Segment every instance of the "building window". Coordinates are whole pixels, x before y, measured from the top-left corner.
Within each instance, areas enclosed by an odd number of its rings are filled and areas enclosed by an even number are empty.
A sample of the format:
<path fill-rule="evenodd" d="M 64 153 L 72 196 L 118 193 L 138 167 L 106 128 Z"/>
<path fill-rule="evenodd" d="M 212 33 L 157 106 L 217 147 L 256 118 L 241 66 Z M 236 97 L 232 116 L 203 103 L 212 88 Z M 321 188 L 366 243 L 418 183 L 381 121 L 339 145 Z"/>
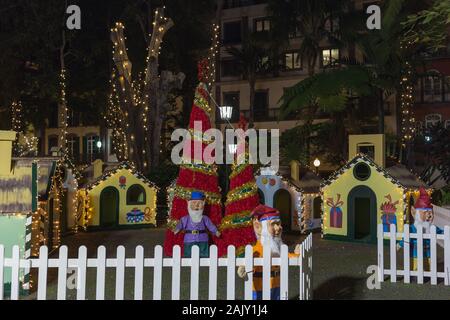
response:
<path fill-rule="evenodd" d="M 68 109 L 68 115 L 67 122 L 69 127 L 75 127 L 80 126 L 80 117 L 81 115 L 79 111 L 75 111 L 72 109 Z"/>
<path fill-rule="evenodd" d="M 325 25 L 325 30 L 326 30 L 331 33 L 339 30 L 339 19 L 338 17 L 334 17 L 330 16 L 330 18 L 326 20 Z"/>
<path fill-rule="evenodd" d="M 51 149 L 55 147 L 58 147 L 58 136 L 54 135 L 48 137 L 48 154 L 51 155 Z"/>
<path fill-rule="evenodd" d="M 255 92 L 254 105 L 254 110 L 253 108 L 255 120 L 256 119 L 261 119 L 267 116 L 268 110 L 268 90 L 261 90 Z"/>
<path fill-rule="evenodd" d="M 301 69 L 301 60 L 298 52 L 286 52 L 284 56 L 284 66 L 285 70 L 289 71 L 290 70 L 297 70 Z"/>
<path fill-rule="evenodd" d="M 240 75 L 239 69 L 236 61 L 232 59 L 227 59 L 229 60 L 222 60 L 221 63 L 221 76 L 224 77 L 236 77 Z"/>
<path fill-rule="evenodd" d="M 442 101 L 442 81 L 440 77 L 436 77 L 430 76 L 424 78 L 424 102 L 437 102 Z"/>
<path fill-rule="evenodd" d="M 430 114 L 425 116 L 425 128 L 429 128 L 438 124 L 442 121 L 442 116 L 439 114 Z"/>
<path fill-rule="evenodd" d="M 254 19 L 254 28 L 255 32 L 268 32 L 270 29 L 270 19 L 268 18 L 261 18 L 257 19 Z"/>
<path fill-rule="evenodd" d="M 224 92 L 223 95 L 223 105 L 226 106 L 231 106 L 233 107 L 232 120 L 230 121 L 234 121 L 239 118 L 240 101 L 240 93 L 238 92 Z"/>
<path fill-rule="evenodd" d="M 141 205 L 146 203 L 146 195 L 145 190 L 141 185 L 135 184 L 131 185 L 127 191 L 127 198 L 126 196 L 127 201 L 127 205 Z"/>
<path fill-rule="evenodd" d="M 240 43 L 241 41 L 241 21 L 239 20 L 240 21 L 228 22 L 223 24 L 223 43 L 225 44 L 236 43 Z"/>
<path fill-rule="evenodd" d="M 443 85 L 445 96 L 444 94 L 445 100 L 446 101 L 450 101 L 450 76 L 446 76 L 444 79 L 444 87 Z"/>
<path fill-rule="evenodd" d="M 361 181 L 365 181 L 366 180 L 370 177 L 371 171 L 370 167 L 365 163 L 363 162 L 359 162 L 361 163 L 356 164 L 353 170 L 354 177 L 359 180 Z"/>
<path fill-rule="evenodd" d="M 331 67 L 337 64 L 337 62 L 339 59 L 339 49 L 335 48 L 330 48 L 332 49 L 326 49 L 322 50 L 322 66 L 325 67 Z"/>
<path fill-rule="evenodd" d="M 75 135 L 69 135 L 67 139 L 67 145 L 68 151 L 71 157 L 77 159 L 79 154 L 79 137 Z"/>

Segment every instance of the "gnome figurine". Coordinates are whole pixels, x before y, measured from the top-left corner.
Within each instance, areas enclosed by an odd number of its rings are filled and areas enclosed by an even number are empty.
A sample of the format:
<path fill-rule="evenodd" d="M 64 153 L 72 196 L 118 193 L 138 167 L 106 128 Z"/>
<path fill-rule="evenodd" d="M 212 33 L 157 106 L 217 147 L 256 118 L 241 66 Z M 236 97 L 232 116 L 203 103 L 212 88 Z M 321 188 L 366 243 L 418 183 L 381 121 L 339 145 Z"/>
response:
<path fill-rule="evenodd" d="M 200 248 L 200 257 L 208 257 L 208 242 L 209 238 L 207 233 L 207 229 L 218 237 L 220 237 L 220 233 L 215 225 L 213 224 L 208 216 L 203 215 L 203 212 L 205 204 L 205 197 L 203 193 L 199 191 L 192 191 L 190 200 L 188 202 L 188 210 L 189 214 L 180 219 L 175 229 L 174 233 L 176 234 L 181 231 L 185 232 L 184 239 L 184 257 L 191 257 L 192 247 L 196 245 Z"/>
<path fill-rule="evenodd" d="M 419 191 L 419 196 L 411 209 L 411 213 L 414 217 L 414 224 L 410 225 L 410 234 L 417 233 L 420 228 L 423 230 L 423 234 L 431 233 L 430 232 L 434 216 L 430 197 L 424 187 L 421 187 Z M 430 244 L 430 239 L 423 239 L 423 246 L 424 270 L 430 270 L 430 259 L 431 255 Z M 417 255 L 418 257 L 417 251 L 418 247 L 416 238 L 410 239 L 410 254 L 413 271 L 416 271 L 418 266 Z M 436 232 L 439 234 L 443 234 L 443 230 L 436 226 Z M 405 241 L 401 240 L 400 243 L 400 247 L 403 247 Z"/>

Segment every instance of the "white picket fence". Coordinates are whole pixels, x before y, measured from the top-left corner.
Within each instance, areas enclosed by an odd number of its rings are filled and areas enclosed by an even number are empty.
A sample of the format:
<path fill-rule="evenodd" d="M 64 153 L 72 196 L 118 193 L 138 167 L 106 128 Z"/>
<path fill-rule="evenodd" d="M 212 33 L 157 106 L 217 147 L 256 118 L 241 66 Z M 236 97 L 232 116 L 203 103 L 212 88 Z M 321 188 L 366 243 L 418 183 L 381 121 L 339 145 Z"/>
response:
<path fill-rule="evenodd" d="M 429 278 L 432 285 L 436 285 L 439 278 L 444 280 L 446 286 L 450 285 L 450 227 L 445 225 L 444 234 L 437 234 L 435 225 L 431 227 L 430 233 L 424 234 L 421 228 L 417 233 L 410 233 L 409 224 L 404 224 L 404 233 L 398 233 L 394 224 L 390 224 L 390 232 L 383 232 L 383 224 L 379 224 L 377 233 L 378 249 L 378 281 L 383 282 L 386 275 L 390 277 L 390 282 L 397 282 L 397 276 L 403 276 L 404 283 L 410 283 L 412 277 L 416 277 L 417 284 L 424 284 L 424 278 Z M 414 270 L 410 264 L 410 243 L 411 239 L 417 239 L 417 270 Z M 429 270 L 424 271 L 424 239 L 430 239 L 430 265 Z M 443 244 L 443 268 L 439 268 L 437 253 L 438 249 L 437 246 L 438 242 Z M 385 268 L 384 255 L 384 241 L 387 240 L 389 245 L 389 268 Z M 397 267 L 397 253 L 403 254 L 403 269 Z M 400 239 L 404 241 L 403 249 L 397 250 L 397 244 Z"/>
<path fill-rule="evenodd" d="M 49 268 L 58 268 L 57 289 L 57 300 L 63 300 L 67 299 L 67 274 L 68 268 L 77 268 L 77 286 L 76 300 L 86 300 L 86 277 L 88 268 L 96 268 L 96 300 L 105 300 L 105 274 L 107 268 L 115 268 L 115 300 L 124 300 L 125 274 L 125 268 L 134 268 L 134 300 L 143 300 L 144 268 L 153 268 L 153 300 L 162 300 L 162 278 L 163 268 L 171 268 L 171 300 L 180 300 L 180 288 L 184 292 L 188 288 L 181 288 L 180 276 L 183 271 L 182 267 L 190 267 L 190 300 L 197 300 L 199 296 L 199 286 L 204 284 L 199 282 L 200 267 L 209 267 L 208 298 L 212 300 L 217 300 L 218 271 L 219 267 L 226 267 L 227 280 L 226 285 L 226 300 L 235 300 L 235 280 L 237 267 L 244 265 L 248 273 L 248 278 L 245 282 L 245 300 L 252 300 L 252 271 L 254 266 L 263 266 L 263 299 L 270 299 L 270 276 L 271 266 L 280 266 L 280 285 L 281 299 L 289 299 L 289 268 L 298 267 L 299 285 L 299 299 L 304 300 L 312 298 L 312 235 L 310 234 L 301 245 L 300 258 L 288 258 L 288 246 L 283 244 L 280 257 L 270 257 L 270 248 L 264 248 L 263 258 L 253 258 L 252 246 L 245 247 L 245 258 L 236 258 L 234 246 L 229 246 L 227 258 L 218 258 L 217 246 L 210 246 L 210 258 L 200 258 L 198 246 L 193 247 L 191 258 L 182 258 L 179 245 L 174 247 L 173 258 L 163 257 L 163 247 L 155 246 L 153 258 L 144 258 L 144 247 L 136 246 L 134 258 L 126 258 L 124 246 L 118 246 L 116 258 L 107 258 L 105 246 L 98 247 L 97 258 L 88 258 L 86 246 L 79 247 L 78 258 L 68 258 L 68 249 L 65 245 L 59 248 L 59 258 L 48 258 L 48 248 L 44 246 L 40 248 L 39 258 L 33 259 L 20 259 L 19 246 L 14 246 L 11 258 L 5 258 L 4 249 L 0 244 L 0 300 L 4 300 L 4 289 L 3 284 L 5 266 L 11 268 L 12 278 L 10 300 L 19 300 L 19 279 L 20 269 L 29 270 L 33 268 L 38 268 L 37 287 L 37 300 L 47 300 L 47 277 Z"/>

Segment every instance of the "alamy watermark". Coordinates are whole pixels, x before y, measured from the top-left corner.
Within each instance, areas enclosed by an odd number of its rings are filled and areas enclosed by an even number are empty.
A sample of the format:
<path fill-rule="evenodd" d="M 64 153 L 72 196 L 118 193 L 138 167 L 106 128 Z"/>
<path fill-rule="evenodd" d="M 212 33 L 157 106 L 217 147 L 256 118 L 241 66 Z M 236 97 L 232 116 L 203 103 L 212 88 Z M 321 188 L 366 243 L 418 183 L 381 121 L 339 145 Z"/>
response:
<path fill-rule="evenodd" d="M 259 163 L 265 166 L 270 166 L 273 171 L 278 171 L 279 165 L 279 138 L 280 134 L 278 129 L 271 129 L 269 139 L 269 130 L 265 129 L 248 129 L 244 131 L 243 129 L 225 129 L 225 139 L 223 133 L 218 129 L 212 128 L 202 132 L 202 121 L 194 121 L 194 130 L 177 129 L 172 133 L 171 140 L 178 143 L 172 148 L 171 158 L 172 162 L 176 165 L 190 163 L 199 164 L 203 163 L 208 164 L 242 164 L 244 163 L 255 164 Z M 203 148 L 205 142 L 208 144 Z"/>

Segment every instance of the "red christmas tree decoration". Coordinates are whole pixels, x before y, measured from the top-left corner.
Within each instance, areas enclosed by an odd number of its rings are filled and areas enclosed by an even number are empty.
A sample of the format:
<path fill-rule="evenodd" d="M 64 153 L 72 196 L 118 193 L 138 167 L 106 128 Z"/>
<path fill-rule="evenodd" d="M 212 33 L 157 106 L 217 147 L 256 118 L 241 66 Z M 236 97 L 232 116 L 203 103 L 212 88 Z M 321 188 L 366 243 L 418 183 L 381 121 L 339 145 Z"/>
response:
<path fill-rule="evenodd" d="M 220 226 L 222 215 L 221 196 L 218 184 L 218 179 L 217 168 L 215 164 L 210 165 L 203 162 L 197 163 L 193 159 L 202 160 L 194 153 L 194 141 L 201 142 L 202 155 L 205 148 L 210 142 L 202 135 L 205 131 L 211 128 L 210 117 L 211 109 L 208 103 L 208 93 L 206 85 L 201 81 L 196 89 L 194 101 L 191 112 L 189 126 L 190 138 L 186 140 L 184 147 L 185 152 L 191 143 L 191 155 L 184 152 L 183 157 L 184 163 L 180 167 L 179 173 L 174 190 L 174 194 L 172 202 L 169 206 L 171 208 L 168 221 L 164 249 L 165 255 L 172 256 L 172 250 L 175 245 L 180 245 L 183 253 L 183 241 L 184 233 L 178 233 L 176 236 L 173 231 L 179 220 L 184 216 L 188 214 L 187 203 L 190 197 L 192 191 L 202 191 L 206 197 L 206 203 L 203 215 L 207 215 L 216 226 Z M 202 61 L 199 65 L 199 79 L 204 79 L 204 64 Z M 202 127 L 201 131 L 194 131 L 194 122 L 201 122 Z M 210 234 L 210 241 L 217 243 L 221 240 Z"/>
<path fill-rule="evenodd" d="M 237 158 L 245 157 L 245 161 L 240 164 L 237 159 L 232 166 L 232 171 L 230 175 L 230 189 L 227 195 L 225 213 L 220 226 L 223 241 L 218 244 L 218 252 L 220 256 L 225 255 L 230 244 L 236 246 L 236 255 L 243 255 L 246 245 L 255 243 L 256 239 L 251 220 L 251 212 L 256 206 L 260 204 L 257 186 L 254 176 L 252 165 L 248 163 L 248 154 L 246 151 L 245 144 L 239 144 L 237 151 Z M 239 124 L 240 129 L 246 130 L 248 124 L 241 113 Z"/>

